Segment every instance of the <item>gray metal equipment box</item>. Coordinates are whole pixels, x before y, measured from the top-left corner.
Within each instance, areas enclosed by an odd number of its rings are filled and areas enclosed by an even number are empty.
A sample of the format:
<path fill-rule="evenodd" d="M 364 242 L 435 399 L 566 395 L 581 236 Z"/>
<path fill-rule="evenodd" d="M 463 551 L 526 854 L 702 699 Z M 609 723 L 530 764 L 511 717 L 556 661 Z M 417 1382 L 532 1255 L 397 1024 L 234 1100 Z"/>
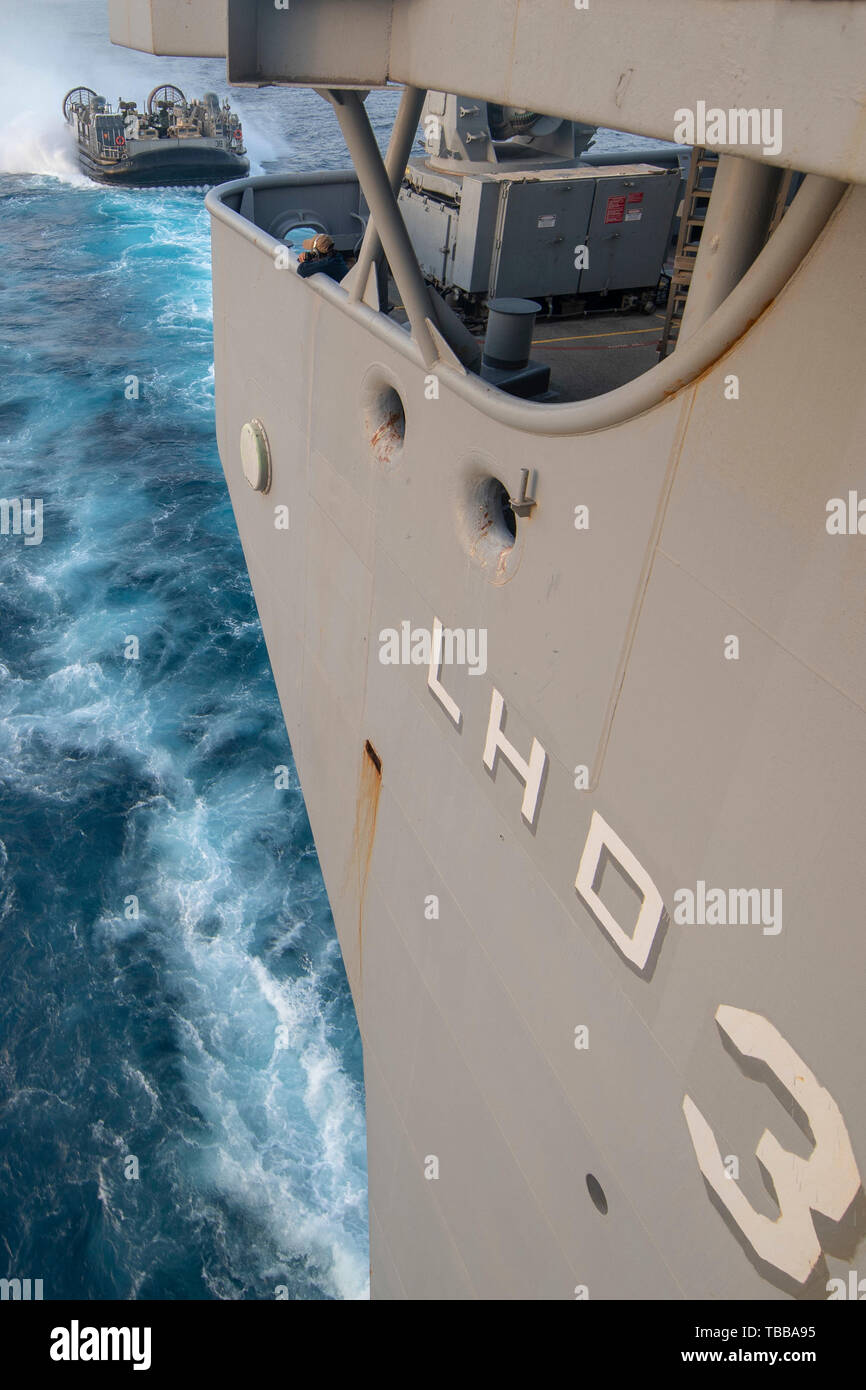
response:
<path fill-rule="evenodd" d="M 610 166 L 596 172 L 596 187 L 586 240 L 590 251 L 588 268 L 580 274 L 579 293 L 605 292 L 649 286 L 657 283 L 666 254 L 676 203 L 680 189 L 680 175 L 677 169 L 652 170 L 650 166 Z"/>
<path fill-rule="evenodd" d="M 423 272 L 443 289 L 456 288 L 470 295 L 539 298 L 644 288 L 656 285 L 665 256 L 680 182 L 679 171 L 644 164 L 467 173 L 457 176 L 430 169 L 421 158 L 411 161 L 400 196 L 401 209 Z"/>

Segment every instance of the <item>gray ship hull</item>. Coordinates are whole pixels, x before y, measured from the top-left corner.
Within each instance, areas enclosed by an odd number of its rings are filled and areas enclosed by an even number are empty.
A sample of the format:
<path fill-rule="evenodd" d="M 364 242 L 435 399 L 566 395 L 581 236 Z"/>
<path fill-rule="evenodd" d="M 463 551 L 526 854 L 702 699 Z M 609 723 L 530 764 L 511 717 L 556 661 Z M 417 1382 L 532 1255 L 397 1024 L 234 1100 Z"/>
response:
<path fill-rule="evenodd" d="M 825 531 L 826 498 L 846 494 L 861 430 L 866 279 L 856 268 L 866 220 L 863 190 L 847 197 L 795 278 L 698 378 L 613 426 L 545 438 L 534 511 L 504 562 L 484 547 L 472 499 L 478 478 L 495 473 L 516 496 L 521 465 L 539 455 L 539 437 L 472 407 L 443 370 L 439 400 L 429 400 L 406 334 L 351 310 L 339 288 L 275 272 L 270 239 L 212 195 L 219 445 L 363 1033 L 367 1092 L 373 1295 L 386 1298 L 574 1298 L 754 1298 L 821 1295 L 831 1274 L 847 1274 L 857 1239 L 848 1229 L 802 1284 L 755 1252 L 705 1180 L 682 1109 L 687 1096 L 711 1119 L 723 1154 L 739 1157 L 742 1191 L 758 1212 L 771 1212 L 754 1154 L 765 1126 L 790 1150 L 809 1152 L 798 1127 L 716 1021 L 721 1005 L 759 1016 L 831 1091 L 855 1144 L 864 1145 L 859 1050 L 864 864 L 859 845 L 865 815 L 863 569 L 857 540 Z M 457 667 L 440 674 L 460 723 L 432 688 L 427 666 L 381 664 L 381 632 L 431 628 L 436 618 L 452 628 L 486 628 L 490 661 L 481 677 Z M 674 922 L 677 893 L 699 884 L 783 890 L 783 927 Z M 523 814 L 525 777 L 502 755 L 491 772 L 484 759 L 497 691 L 504 698 L 503 733 L 525 761 L 536 738 L 548 759 L 531 826 Z M 387 383 L 406 405 L 405 443 L 377 459 L 365 405 Z M 274 480 L 267 496 L 251 491 L 240 469 L 238 439 L 251 416 L 262 421 L 270 439 Z M 576 880 L 597 815 L 612 830 L 598 903 Z M 651 883 L 662 902 L 648 958 L 640 964 L 633 938 Z M 817 358 L 804 328 L 832 321 Z M 724 397 L 730 374 L 751 385 L 736 404 Z M 290 507 L 290 531 L 274 529 L 275 505 Z M 575 531 L 575 507 L 588 507 L 589 529 Z M 837 400 L 839 409 L 815 415 L 813 400 Z M 725 659 L 730 635 L 742 644 L 739 660 Z M 791 384 L 809 378 L 808 399 Z"/>

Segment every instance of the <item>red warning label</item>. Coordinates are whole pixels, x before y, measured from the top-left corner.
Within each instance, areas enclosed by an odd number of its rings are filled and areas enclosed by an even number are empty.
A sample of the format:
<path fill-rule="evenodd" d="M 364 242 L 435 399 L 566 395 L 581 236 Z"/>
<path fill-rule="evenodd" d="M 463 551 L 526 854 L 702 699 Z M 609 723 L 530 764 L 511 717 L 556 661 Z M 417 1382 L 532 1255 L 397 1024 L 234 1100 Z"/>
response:
<path fill-rule="evenodd" d="M 641 191 L 639 192 L 633 192 L 628 195 L 628 204 L 638 204 L 642 202 L 645 194 Z"/>
<path fill-rule="evenodd" d="M 626 198 L 623 194 L 622 196 L 612 196 L 608 198 L 604 220 L 605 224 L 620 223 L 624 221 L 625 215 Z"/>

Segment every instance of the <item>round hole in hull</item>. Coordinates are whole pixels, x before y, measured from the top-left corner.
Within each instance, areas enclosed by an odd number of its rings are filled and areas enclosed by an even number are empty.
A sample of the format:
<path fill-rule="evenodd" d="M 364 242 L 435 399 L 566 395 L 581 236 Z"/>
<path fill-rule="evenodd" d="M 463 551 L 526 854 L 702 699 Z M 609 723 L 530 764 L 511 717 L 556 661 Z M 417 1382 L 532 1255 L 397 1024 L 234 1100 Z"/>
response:
<path fill-rule="evenodd" d="M 362 394 L 362 412 L 364 436 L 375 460 L 382 468 L 391 469 L 397 465 L 404 446 L 406 427 L 405 409 L 399 391 L 383 376 L 376 372 L 369 376 L 365 382 Z"/>
<path fill-rule="evenodd" d="M 608 1214 L 608 1202 L 602 1186 L 592 1173 L 586 1175 L 586 1183 L 589 1194 L 593 1203 L 599 1212 L 603 1215 Z"/>
<path fill-rule="evenodd" d="M 483 571 L 490 583 L 502 584 L 512 577 L 519 559 L 518 534 L 518 520 L 511 504 L 509 490 L 493 470 L 493 462 L 479 458 L 470 463 L 464 473 L 458 496 L 458 528 L 462 542 L 471 561 Z"/>

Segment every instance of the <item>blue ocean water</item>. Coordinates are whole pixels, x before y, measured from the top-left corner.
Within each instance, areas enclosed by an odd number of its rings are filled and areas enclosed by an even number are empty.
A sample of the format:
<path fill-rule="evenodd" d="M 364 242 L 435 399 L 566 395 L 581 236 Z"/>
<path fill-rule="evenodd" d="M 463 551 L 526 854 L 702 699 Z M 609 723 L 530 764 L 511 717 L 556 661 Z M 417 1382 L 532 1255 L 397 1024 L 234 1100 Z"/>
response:
<path fill-rule="evenodd" d="M 209 225 L 201 193 L 105 190 L 76 176 L 62 129 L 39 112 L 0 183 L 0 497 L 42 499 L 43 543 L 0 535 L 0 1277 L 43 1278 L 45 1298 L 273 1298 L 281 1285 L 292 1299 L 364 1298 L 368 1293 L 364 1106 L 360 1046 L 352 1004 L 217 454 L 214 431 Z M 299 167 L 346 163 L 331 116 L 311 93 L 297 93 L 292 107 L 256 105 L 264 155 Z M 161 77 L 176 81 L 182 65 L 121 53 L 139 99 Z M 97 67 L 105 28 L 101 2 L 78 7 Z M 226 90 L 221 65 L 198 62 L 188 86 Z M 78 60 L 57 72 L 53 86 L 99 85 Z M 274 768 L 290 767 L 289 789 L 275 788 Z"/>

